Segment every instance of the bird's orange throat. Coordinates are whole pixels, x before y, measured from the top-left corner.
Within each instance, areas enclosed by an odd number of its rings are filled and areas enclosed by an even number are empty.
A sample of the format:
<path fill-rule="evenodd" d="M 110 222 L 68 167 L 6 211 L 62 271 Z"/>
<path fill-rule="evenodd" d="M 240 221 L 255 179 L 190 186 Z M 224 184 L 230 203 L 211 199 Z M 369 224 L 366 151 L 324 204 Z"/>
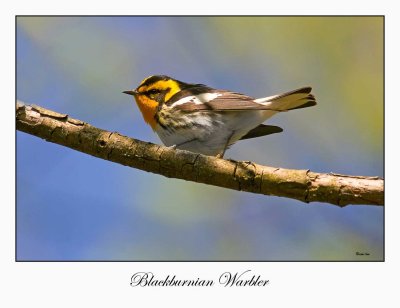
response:
<path fill-rule="evenodd" d="M 157 110 L 158 104 L 156 101 L 150 99 L 143 95 L 139 95 L 137 98 L 135 95 L 135 99 L 138 106 L 141 112 L 146 123 L 148 123 L 152 128 L 154 130 L 157 124 L 157 123 L 154 116 Z"/>

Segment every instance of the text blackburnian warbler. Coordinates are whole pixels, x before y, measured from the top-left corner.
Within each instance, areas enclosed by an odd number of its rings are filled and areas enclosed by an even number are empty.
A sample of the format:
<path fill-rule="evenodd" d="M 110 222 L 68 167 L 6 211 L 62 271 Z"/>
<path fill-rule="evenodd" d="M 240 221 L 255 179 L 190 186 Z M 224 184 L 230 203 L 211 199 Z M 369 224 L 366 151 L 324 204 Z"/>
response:
<path fill-rule="evenodd" d="M 231 91 L 215 89 L 202 84 L 190 84 L 162 75 L 157 75 L 145 78 L 135 90 L 123 91 L 127 94 L 133 95 L 144 119 L 158 135 L 162 141 L 166 145 L 207 155 L 223 156 L 227 148 L 239 140 L 254 138 L 283 131 L 280 127 L 261 124 L 276 113 L 317 105 L 315 98 L 311 93 L 311 87 L 305 87 L 282 94 L 256 99 L 252 97 Z"/>

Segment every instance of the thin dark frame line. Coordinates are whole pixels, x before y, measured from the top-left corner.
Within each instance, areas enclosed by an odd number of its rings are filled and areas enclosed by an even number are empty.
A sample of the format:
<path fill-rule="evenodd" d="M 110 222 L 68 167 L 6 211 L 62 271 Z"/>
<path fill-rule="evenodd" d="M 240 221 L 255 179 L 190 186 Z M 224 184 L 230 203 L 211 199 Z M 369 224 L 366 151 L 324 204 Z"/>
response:
<path fill-rule="evenodd" d="M 20 17 L 98 17 L 181 17 L 190 17 L 383 17 L 383 23 L 383 76 L 382 80 L 383 84 L 383 169 L 383 176 L 385 179 L 385 98 L 386 100 L 385 91 L 385 76 L 386 72 L 385 67 L 386 63 L 385 54 L 385 30 L 385 15 L 15 15 L 15 66 L 14 64 L 15 74 L 14 78 L 15 80 L 15 103 L 17 100 L 17 18 Z M 256 263 L 263 262 L 355 262 L 368 263 L 385 262 L 385 229 L 386 213 L 385 206 L 383 206 L 383 239 L 382 244 L 383 260 L 295 260 L 18 260 L 17 249 L 18 245 L 17 226 L 18 221 L 17 216 L 17 158 L 17 140 L 16 117 L 15 120 L 15 202 L 15 239 L 14 243 L 15 247 L 15 262 L 100 262 L 104 263 L 115 262 L 186 262 L 258 262 Z M 385 180 L 384 182 L 384 201 L 385 199 Z"/>

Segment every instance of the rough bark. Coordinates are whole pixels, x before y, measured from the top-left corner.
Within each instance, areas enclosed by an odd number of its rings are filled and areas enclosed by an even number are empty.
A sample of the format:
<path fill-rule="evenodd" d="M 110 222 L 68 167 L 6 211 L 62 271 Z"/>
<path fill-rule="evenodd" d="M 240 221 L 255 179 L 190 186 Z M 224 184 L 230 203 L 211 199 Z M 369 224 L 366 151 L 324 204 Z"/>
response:
<path fill-rule="evenodd" d="M 251 162 L 227 160 L 170 148 L 134 139 L 94 127 L 87 123 L 71 118 L 67 114 L 62 114 L 34 105 L 25 105 L 18 101 L 16 109 L 16 125 L 18 130 L 90 155 L 127 166 L 162 175 L 171 178 L 177 178 L 236 190 L 290 198 L 306 202 L 323 202 L 341 206 L 352 204 L 379 205 L 383 207 L 384 199 L 384 182 L 382 178 L 378 177 L 354 176 L 331 173 L 316 173 L 309 170 L 293 170 L 259 165 Z"/>

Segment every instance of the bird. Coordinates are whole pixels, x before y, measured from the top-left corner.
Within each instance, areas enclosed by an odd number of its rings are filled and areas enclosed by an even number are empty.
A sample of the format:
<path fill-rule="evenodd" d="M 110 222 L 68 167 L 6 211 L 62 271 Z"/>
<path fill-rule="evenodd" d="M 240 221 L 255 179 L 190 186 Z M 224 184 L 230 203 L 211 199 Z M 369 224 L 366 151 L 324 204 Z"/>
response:
<path fill-rule="evenodd" d="M 308 86 L 284 93 L 261 98 L 256 98 L 232 91 L 213 88 L 203 84 L 187 83 L 165 75 L 153 75 L 146 78 L 133 90 L 122 91 L 124 93 L 133 96 L 145 121 L 159 137 L 165 146 L 216 157 L 223 158 L 227 149 L 238 141 L 282 132 L 284 130 L 277 126 L 262 124 L 268 119 L 277 113 L 314 106 L 318 103 L 311 92 L 312 88 Z"/>

